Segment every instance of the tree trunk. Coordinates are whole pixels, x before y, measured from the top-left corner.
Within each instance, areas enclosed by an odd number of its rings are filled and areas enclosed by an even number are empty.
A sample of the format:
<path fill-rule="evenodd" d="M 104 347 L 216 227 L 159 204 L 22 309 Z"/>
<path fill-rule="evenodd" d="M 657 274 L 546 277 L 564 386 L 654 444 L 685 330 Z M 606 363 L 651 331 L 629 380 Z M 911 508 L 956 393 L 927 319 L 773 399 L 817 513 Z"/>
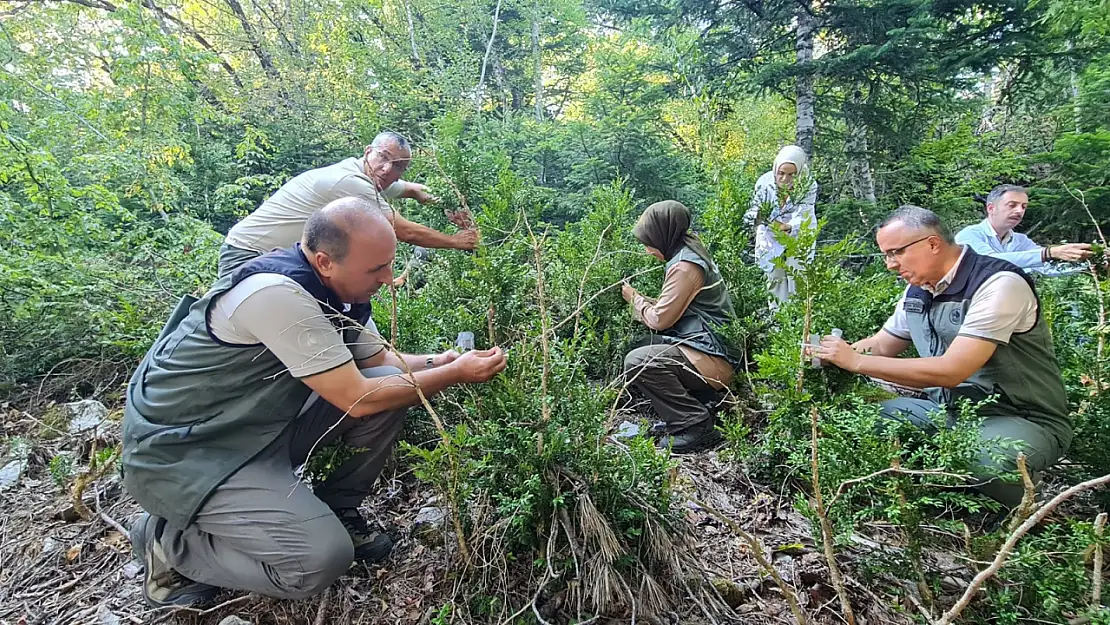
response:
<path fill-rule="evenodd" d="M 412 60 L 415 67 L 420 67 L 421 63 L 416 41 L 414 25 L 411 7 L 408 0 L 403 0 L 407 21 L 408 30 L 411 44 Z"/>
<path fill-rule="evenodd" d="M 874 184 L 869 161 L 869 150 L 868 129 L 860 110 L 860 97 L 858 90 L 845 108 L 845 119 L 847 130 L 845 148 L 848 164 L 850 185 L 855 199 L 874 204 L 876 200 Z"/>
<path fill-rule="evenodd" d="M 542 49 L 540 45 L 540 8 L 538 0 L 534 0 L 533 9 L 531 35 L 532 50 L 534 63 L 534 102 L 536 121 L 544 121 L 543 83 L 542 68 Z"/>
<path fill-rule="evenodd" d="M 1082 107 L 1080 99 L 1080 90 L 1078 78 L 1075 69 L 1075 60 L 1069 56 L 1068 61 L 1070 80 L 1070 87 L 1075 128 L 1075 132 L 1079 134 L 1083 132 Z M 1068 40 L 1066 44 L 1066 48 L 1069 54 L 1073 49 L 1074 45 L 1072 41 Z"/>
<path fill-rule="evenodd" d="M 280 76 L 268 52 L 264 49 L 260 40 L 255 30 L 248 20 L 242 7 L 238 0 L 225 0 L 238 20 L 252 50 L 259 60 L 261 66 L 268 76 L 278 80 Z"/>
<path fill-rule="evenodd" d="M 799 6 L 796 15 L 797 20 L 796 43 L 796 63 L 798 71 L 796 82 L 796 144 L 804 150 L 807 155 L 812 156 L 815 132 L 815 94 L 814 90 L 813 61 L 814 36 L 817 29 L 817 19 L 812 13 L 812 0 L 799 0 Z"/>
<path fill-rule="evenodd" d="M 481 68 L 479 81 L 476 89 L 475 100 L 476 107 L 480 112 L 483 100 L 485 80 L 491 52 L 496 37 L 499 21 L 499 15 L 502 4 L 502 0 L 498 0 L 493 18 L 493 25 L 491 35 L 487 45 Z"/>

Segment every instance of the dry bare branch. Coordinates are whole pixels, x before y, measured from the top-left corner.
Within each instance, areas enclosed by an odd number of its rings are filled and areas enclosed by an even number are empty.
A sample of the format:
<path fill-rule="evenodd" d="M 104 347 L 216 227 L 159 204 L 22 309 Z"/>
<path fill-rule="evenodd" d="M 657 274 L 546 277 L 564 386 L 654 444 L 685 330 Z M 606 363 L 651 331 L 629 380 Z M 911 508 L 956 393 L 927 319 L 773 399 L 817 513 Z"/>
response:
<path fill-rule="evenodd" d="M 822 539 L 826 560 L 829 567 L 831 580 L 841 602 L 843 615 L 849 625 L 855 625 L 855 617 L 841 572 L 835 558 L 834 539 L 833 532 L 823 502 L 819 479 L 818 409 L 815 404 L 811 409 L 811 476 L 817 513 L 822 533 Z"/>
<path fill-rule="evenodd" d="M 1017 468 L 1022 478 L 1023 484 L 1023 496 L 1019 505 L 1016 509 L 1008 527 L 1008 531 L 1012 532 L 1034 512 L 1036 505 L 1035 499 L 1036 491 L 1027 467 L 1026 458 L 1025 454 L 1019 452 L 1018 456 L 1016 460 Z"/>
<path fill-rule="evenodd" d="M 1005 563 L 1017 542 L 1031 529 L 1047 517 L 1059 504 L 1081 492 L 1103 486 L 1110 483 L 1110 473 L 1075 485 L 1062 492 L 1041 507 L 1014 531 L 1002 546 L 989 567 L 980 572 L 972 581 L 955 605 L 940 618 L 934 625 L 950 625 L 968 605 L 986 580 L 993 576 Z"/>
<path fill-rule="evenodd" d="M 1101 605 L 1102 572 L 1103 564 L 1103 548 L 1101 543 L 1108 516 L 1106 512 L 1101 512 L 1096 518 L 1094 525 L 1094 531 L 1097 541 L 1095 545 L 1093 568 L 1092 591 L 1091 606 L 1097 608 Z"/>

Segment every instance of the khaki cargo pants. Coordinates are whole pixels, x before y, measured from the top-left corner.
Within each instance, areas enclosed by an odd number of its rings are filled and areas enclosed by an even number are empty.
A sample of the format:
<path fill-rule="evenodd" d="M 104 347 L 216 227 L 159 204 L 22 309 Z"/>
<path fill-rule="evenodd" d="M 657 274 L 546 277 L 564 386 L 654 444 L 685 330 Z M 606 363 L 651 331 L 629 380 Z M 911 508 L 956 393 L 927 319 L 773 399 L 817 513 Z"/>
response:
<path fill-rule="evenodd" d="M 353 541 L 332 510 L 358 506 L 365 499 L 382 470 L 403 427 L 407 409 L 397 409 L 355 420 L 313 393 L 298 417 L 278 439 L 216 489 L 200 510 L 193 524 L 180 531 L 167 527 L 160 539 L 172 568 L 198 582 L 285 599 L 306 598 L 320 593 L 347 571 L 353 560 Z M 352 448 L 365 448 L 333 470 L 327 480 L 313 491 L 295 475 L 294 469 L 304 463 L 315 443 L 315 453 L 336 440 L 342 440 Z M 392 366 L 363 369 L 365 377 L 381 377 L 403 373 Z"/>
<path fill-rule="evenodd" d="M 1020 504 L 1024 491 L 1021 481 L 1004 481 L 994 476 L 1017 471 L 1016 459 L 1019 452 L 1025 454 L 1027 466 L 1033 477 L 1056 462 L 1065 452 L 1057 438 L 1049 430 L 1034 422 L 1018 416 L 992 416 L 986 418 L 981 426 L 979 435 L 983 443 L 978 461 L 978 469 L 974 476 L 979 482 L 987 482 L 976 486 L 977 490 L 1011 508 Z M 929 414 L 945 410 L 943 406 L 928 399 L 908 398 L 898 398 L 882 402 L 881 414 L 884 418 L 908 423 L 926 432 L 936 432 L 936 424 L 929 418 Z M 1007 440 L 1011 442 L 1007 445 L 998 444 Z"/>

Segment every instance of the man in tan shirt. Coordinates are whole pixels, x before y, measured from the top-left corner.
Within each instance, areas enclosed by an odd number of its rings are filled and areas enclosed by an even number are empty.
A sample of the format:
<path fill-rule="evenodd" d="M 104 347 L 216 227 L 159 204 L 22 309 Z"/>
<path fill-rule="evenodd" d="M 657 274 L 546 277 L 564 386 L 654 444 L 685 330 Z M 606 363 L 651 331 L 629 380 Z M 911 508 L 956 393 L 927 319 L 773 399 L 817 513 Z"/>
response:
<path fill-rule="evenodd" d="M 422 185 L 400 180 L 411 161 L 411 145 L 401 134 L 382 131 L 367 148 L 362 158 L 350 158 L 329 166 L 307 171 L 286 182 L 256 210 L 231 228 L 220 251 L 219 276 L 227 275 L 247 261 L 275 249 L 289 247 L 299 240 L 308 217 L 328 203 L 344 197 L 357 197 L 386 213 L 393 226 L 398 240 L 422 247 L 474 250 L 480 238 L 477 229 L 465 229 L 450 235 L 405 219 L 388 204 L 387 199 L 412 198 L 424 204 L 439 201 Z"/>

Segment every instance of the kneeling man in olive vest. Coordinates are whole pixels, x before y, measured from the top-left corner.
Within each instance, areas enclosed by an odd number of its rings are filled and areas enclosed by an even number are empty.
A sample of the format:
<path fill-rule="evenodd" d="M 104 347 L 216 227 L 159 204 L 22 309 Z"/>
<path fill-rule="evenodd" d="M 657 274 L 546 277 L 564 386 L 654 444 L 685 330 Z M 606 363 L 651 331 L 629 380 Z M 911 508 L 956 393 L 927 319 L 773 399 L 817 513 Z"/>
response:
<path fill-rule="evenodd" d="M 389 220 L 362 199 L 342 198 L 309 216 L 300 243 L 253 259 L 220 280 L 199 300 L 183 301 L 135 372 L 128 388 L 123 427 L 123 470 L 126 489 L 145 509 L 130 531 L 133 547 L 145 566 L 144 597 L 154 606 L 187 605 L 210 601 L 221 586 L 279 598 L 304 598 L 323 591 L 356 561 L 378 561 L 390 554 L 390 537 L 372 532 L 357 510 L 379 475 L 402 428 L 407 408 L 420 403 L 415 384 L 428 397 L 454 384 L 486 382 L 507 366 L 502 350 L 399 356 L 387 349 L 370 318 L 370 298 L 391 279 L 397 239 Z M 355 452 L 310 491 L 294 472 L 313 453 L 339 440 Z"/>
<path fill-rule="evenodd" d="M 926 391 L 927 398 L 900 398 L 884 402 L 881 413 L 886 419 L 907 422 L 928 431 L 935 427 L 928 413 L 947 412 L 950 426 L 958 409 L 957 399 L 964 398 L 976 403 L 993 396 L 994 400 L 980 407 L 982 448 L 979 457 L 981 492 L 1012 508 L 1022 501 L 1023 488 L 1020 482 L 1003 481 L 991 476 L 1015 470 L 1017 454 L 1023 453 L 1034 475 L 1054 463 L 1065 453 L 1072 439 L 1067 397 L 1047 323 L 1043 318 L 1034 284 L 1022 269 L 1007 261 L 977 254 L 972 248 L 956 245 L 949 231 L 933 212 L 916 206 L 902 206 L 882 223 L 875 238 L 889 268 L 910 283 L 892 316 L 877 334 L 851 345 L 836 337 L 827 336 L 813 354 L 843 369 Z M 895 358 L 913 344 L 920 358 Z"/>

